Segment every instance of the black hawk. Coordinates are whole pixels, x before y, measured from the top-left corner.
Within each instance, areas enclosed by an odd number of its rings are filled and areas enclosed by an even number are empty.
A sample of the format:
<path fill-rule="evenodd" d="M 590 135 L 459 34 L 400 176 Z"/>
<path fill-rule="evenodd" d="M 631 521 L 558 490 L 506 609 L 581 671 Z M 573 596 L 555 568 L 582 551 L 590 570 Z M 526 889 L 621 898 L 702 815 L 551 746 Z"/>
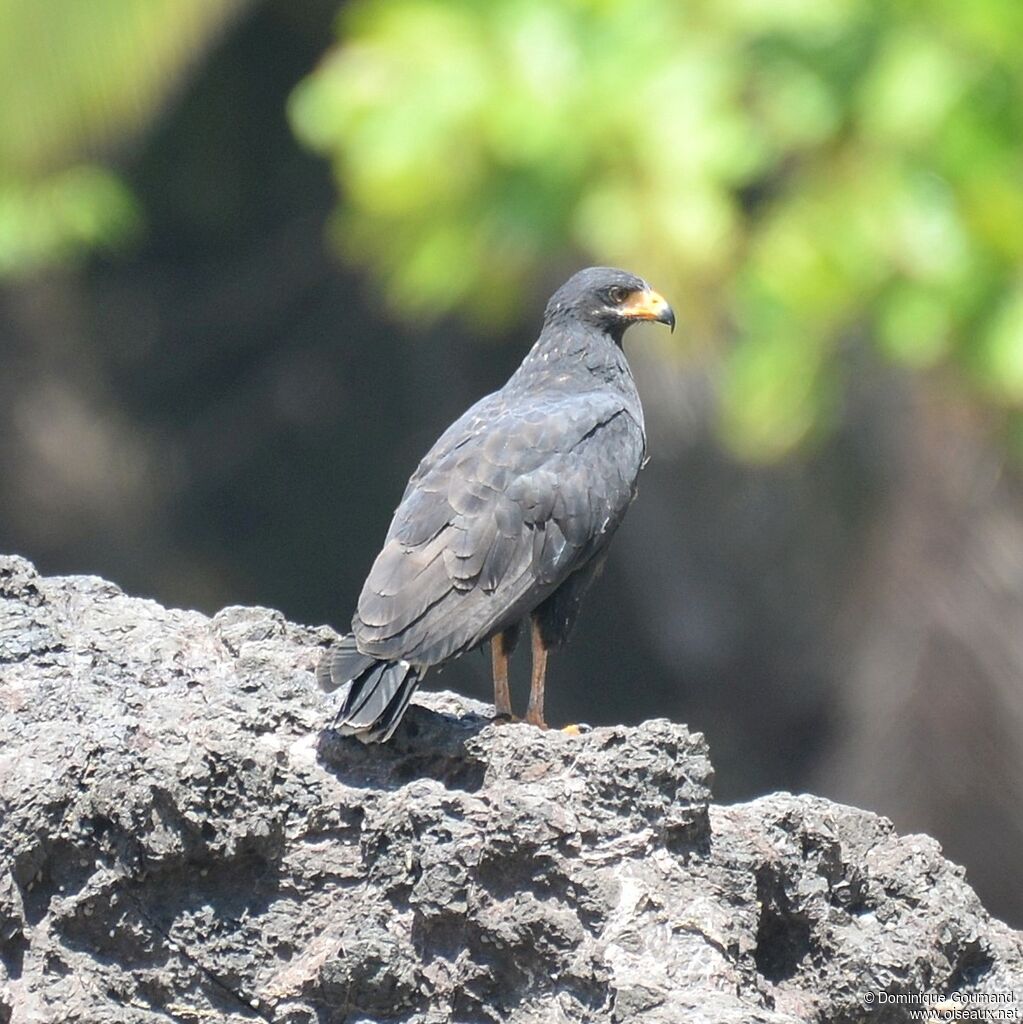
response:
<path fill-rule="evenodd" d="M 623 332 L 637 320 L 653 320 L 675 327 L 670 305 L 641 279 L 617 268 L 588 268 L 574 275 L 549 299 L 540 336 L 516 372 L 501 389 L 481 399 L 444 432 L 413 473 L 361 593 L 350 633 L 324 654 L 316 676 L 325 691 L 341 690 L 336 728 L 369 742 L 390 738 L 425 672 L 490 640 L 497 716 L 511 716 L 507 663 L 525 619 L 531 619 L 532 681 L 526 721 L 542 727 L 547 651 L 566 642 L 585 591 L 602 566 L 608 546 L 636 492 L 637 478 L 647 453 L 640 397 L 622 349 Z"/>

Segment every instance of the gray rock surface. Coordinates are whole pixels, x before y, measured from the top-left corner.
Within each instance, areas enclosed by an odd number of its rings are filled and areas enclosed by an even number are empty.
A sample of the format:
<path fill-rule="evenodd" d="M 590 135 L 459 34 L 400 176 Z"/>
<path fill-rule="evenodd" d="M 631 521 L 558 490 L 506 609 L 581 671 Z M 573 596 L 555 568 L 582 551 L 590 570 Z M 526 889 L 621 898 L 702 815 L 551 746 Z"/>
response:
<path fill-rule="evenodd" d="M 634 1022 L 888 1022 L 914 1019 L 892 996 L 919 993 L 990 1009 L 992 999 L 1023 998 L 1023 937 L 988 916 L 956 867 L 927 836 L 898 837 L 885 818 L 811 797 L 777 794 L 737 807 L 710 804 L 711 766 L 702 736 L 664 720 L 570 735 L 488 722 L 487 707 L 447 694 L 422 694 L 387 747 L 368 747 L 325 730 L 332 709 L 313 686 L 312 669 L 332 630 L 299 627 L 266 608 L 227 608 L 212 618 L 125 596 L 112 584 L 90 577 L 42 578 L 21 558 L 0 559 L 0 1022 L 334 1022 Z"/>

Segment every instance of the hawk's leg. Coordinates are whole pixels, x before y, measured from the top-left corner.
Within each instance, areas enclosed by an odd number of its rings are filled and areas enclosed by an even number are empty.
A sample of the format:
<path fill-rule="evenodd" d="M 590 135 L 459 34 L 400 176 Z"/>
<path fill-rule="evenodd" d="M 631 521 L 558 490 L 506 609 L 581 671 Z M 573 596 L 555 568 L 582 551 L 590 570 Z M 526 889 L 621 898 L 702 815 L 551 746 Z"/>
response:
<path fill-rule="evenodd" d="M 491 649 L 494 690 L 495 717 L 512 717 L 512 710 L 509 685 L 509 660 L 517 638 L 517 627 L 494 635 L 491 639 Z"/>
<path fill-rule="evenodd" d="M 539 617 L 534 615 L 531 620 L 532 652 L 532 666 L 531 689 L 526 715 L 526 722 L 546 729 L 544 717 L 545 681 L 548 653 L 548 646 L 545 640 Z"/>

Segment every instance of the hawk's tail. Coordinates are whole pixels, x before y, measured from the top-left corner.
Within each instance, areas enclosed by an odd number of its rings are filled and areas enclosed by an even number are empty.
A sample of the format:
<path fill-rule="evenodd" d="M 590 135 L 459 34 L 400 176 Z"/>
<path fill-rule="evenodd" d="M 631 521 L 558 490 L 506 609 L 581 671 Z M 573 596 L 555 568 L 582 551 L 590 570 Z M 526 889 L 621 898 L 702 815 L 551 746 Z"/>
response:
<path fill-rule="evenodd" d="M 382 661 L 360 652 L 352 634 L 343 637 L 332 649 L 325 652 L 317 668 L 317 681 L 325 692 L 342 691 L 339 697 L 341 705 L 333 726 L 345 735 L 356 735 L 365 742 L 383 742 L 389 739 L 401 719 L 423 673 L 405 661 Z"/>

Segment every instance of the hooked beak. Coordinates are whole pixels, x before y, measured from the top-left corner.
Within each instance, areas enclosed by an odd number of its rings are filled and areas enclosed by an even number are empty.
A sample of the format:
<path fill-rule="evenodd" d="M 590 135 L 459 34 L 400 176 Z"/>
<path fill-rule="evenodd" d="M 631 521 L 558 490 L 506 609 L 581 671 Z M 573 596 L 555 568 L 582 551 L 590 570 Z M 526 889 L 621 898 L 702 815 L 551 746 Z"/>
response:
<path fill-rule="evenodd" d="M 669 326 L 670 330 L 674 331 L 676 321 L 674 312 L 666 300 L 658 293 L 652 289 L 645 289 L 634 293 L 619 307 L 621 314 L 631 319 L 655 321 Z"/>

